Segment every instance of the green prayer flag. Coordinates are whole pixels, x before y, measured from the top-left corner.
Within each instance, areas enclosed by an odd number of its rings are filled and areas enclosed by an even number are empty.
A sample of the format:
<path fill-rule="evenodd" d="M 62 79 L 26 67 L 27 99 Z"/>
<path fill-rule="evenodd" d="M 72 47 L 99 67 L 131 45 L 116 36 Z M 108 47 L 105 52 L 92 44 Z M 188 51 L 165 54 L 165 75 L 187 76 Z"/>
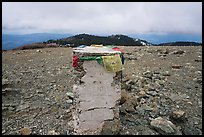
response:
<path fill-rule="evenodd" d="M 102 57 L 100 56 L 96 57 L 98 56 L 87 56 L 85 57 L 80 57 L 79 59 L 83 61 L 88 61 L 95 60 L 100 64 L 102 65 L 103 64 Z"/>

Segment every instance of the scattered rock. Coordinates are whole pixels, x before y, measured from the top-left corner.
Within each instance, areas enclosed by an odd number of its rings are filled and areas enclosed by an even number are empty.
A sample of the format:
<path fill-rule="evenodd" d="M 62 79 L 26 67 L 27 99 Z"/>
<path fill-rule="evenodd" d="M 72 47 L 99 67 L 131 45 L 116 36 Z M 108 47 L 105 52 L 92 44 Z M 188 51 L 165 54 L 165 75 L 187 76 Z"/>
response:
<path fill-rule="evenodd" d="M 6 132 L 6 130 L 4 129 L 2 129 L 2 134 L 5 134 Z"/>
<path fill-rule="evenodd" d="M 141 97 L 145 97 L 147 95 L 145 91 L 144 92 L 143 90 L 139 92 L 139 96 Z"/>
<path fill-rule="evenodd" d="M 127 59 L 124 66 L 121 97 L 120 104 L 120 116 L 121 128 L 119 133 L 116 131 L 117 127 L 114 122 L 106 125 L 103 130 L 103 134 L 120 134 L 141 135 L 167 134 L 180 135 L 202 135 L 202 88 L 202 67 L 200 63 L 202 63 L 202 48 L 198 47 L 168 47 L 170 51 L 164 47 L 151 47 L 147 50 L 142 50 L 147 47 L 135 47 L 126 54 Z M 10 135 L 21 134 L 19 129 L 23 128 L 24 125 L 29 126 L 33 125 L 30 135 L 38 134 L 45 135 L 50 130 L 49 134 L 75 134 L 70 130 L 74 127 L 72 121 L 72 112 L 73 94 L 65 92 L 71 92 L 71 81 L 74 77 L 71 65 L 72 61 L 67 48 L 63 56 L 56 57 L 61 54 L 56 49 L 49 49 L 45 49 L 29 50 L 20 54 L 16 51 L 12 51 L 15 54 L 7 54 L 11 51 L 5 52 L 2 59 L 2 121 L 2 134 Z M 156 118 L 160 116 L 176 125 L 177 131 L 174 133 L 167 133 L 163 131 L 156 130 L 150 126 L 151 118 Z M 177 71 L 175 76 L 174 65 L 176 69 L 184 68 L 181 71 Z M 138 126 L 144 127 L 139 130 Z M 200 52 L 195 52 L 198 48 Z M 63 68 L 61 64 L 66 64 Z M 173 50 L 175 54 L 171 54 Z M 163 61 L 164 57 L 167 61 Z M 156 50 L 161 53 L 155 52 Z M 170 123 L 167 122 L 166 126 Z"/>
<path fill-rule="evenodd" d="M 2 79 L 2 86 L 6 85 L 4 86 L 6 86 L 10 84 L 10 81 L 7 79 Z"/>
<path fill-rule="evenodd" d="M 25 103 L 25 104 L 17 106 L 16 111 L 20 111 L 28 108 L 31 106 L 27 103 Z"/>
<path fill-rule="evenodd" d="M 125 101 L 121 106 L 121 107 L 123 111 L 122 113 L 127 113 L 125 112 L 130 113 L 134 113 L 135 111 L 135 109 L 134 109 L 137 104 L 137 102 L 138 102 L 136 97 L 134 96 L 129 95 L 131 94 L 126 94 Z"/>
<path fill-rule="evenodd" d="M 199 84 L 202 84 L 202 79 L 198 78 L 195 78 L 192 80 Z"/>
<path fill-rule="evenodd" d="M 152 79 L 153 73 L 151 71 L 147 71 L 143 73 L 143 76 L 146 78 Z"/>
<path fill-rule="evenodd" d="M 202 60 L 200 59 L 195 59 L 195 62 L 202 62 Z"/>
<path fill-rule="evenodd" d="M 15 107 L 8 107 L 9 112 L 10 111 L 14 111 L 15 109 Z"/>
<path fill-rule="evenodd" d="M 161 75 L 166 76 L 170 76 L 170 75 L 169 71 L 164 71 L 166 72 L 161 73 Z"/>
<path fill-rule="evenodd" d="M 138 114 L 143 116 L 147 113 L 145 112 L 149 112 L 153 110 L 154 109 L 149 106 L 145 105 L 140 105 L 142 106 L 137 106 L 136 109 Z"/>
<path fill-rule="evenodd" d="M 36 90 L 36 93 L 41 94 L 44 92 L 41 90 Z"/>
<path fill-rule="evenodd" d="M 49 132 L 48 130 L 48 135 L 60 135 L 60 133 L 55 131 L 56 130 L 50 130 Z"/>
<path fill-rule="evenodd" d="M 36 52 L 38 52 L 42 53 L 42 51 L 40 50 L 36 50 Z"/>
<path fill-rule="evenodd" d="M 117 135 L 119 133 L 120 129 L 120 121 L 116 119 L 112 120 L 114 121 L 105 121 L 103 125 L 102 130 L 100 134 L 103 135 Z"/>
<path fill-rule="evenodd" d="M 163 53 L 164 54 L 169 54 L 169 52 L 170 52 L 168 48 L 164 50 Z"/>
<path fill-rule="evenodd" d="M 158 54 L 159 57 L 166 57 L 166 54 Z"/>
<path fill-rule="evenodd" d="M 162 118 L 163 117 L 159 117 L 154 119 L 153 119 L 150 124 L 151 126 L 157 130 L 160 134 L 164 135 L 168 135 L 175 134 L 177 130 L 176 126 L 170 121 L 167 120 Z"/>
<path fill-rule="evenodd" d="M 155 91 L 147 91 L 147 94 L 153 96 L 155 96 L 159 94 Z"/>
<path fill-rule="evenodd" d="M 127 91 L 131 91 L 132 87 L 132 85 L 136 85 L 135 84 L 133 80 L 126 80 L 128 81 L 124 81 L 121 86 L 121 89 L 125 89 Z"/>
<path fill-rule="evenodd" d="M 121 92 L 121 97 L 119 105 L 120 104 L 121 106 L 127 99 L 128 101 L 129 96 L 127 91 L 123 90 Z"/>
<path fill-rule="evenodd" d="M 129 60 L 137 60 L 137 56 L 136 58 L 135 55 L 129 55 L 131 56 L 127 56 L 126 59 Z"/>
<path fill-rule="evenodd" d="M 6 94 L 14 91 L 14 92 L 19 91 L 18 89 L 10 88 L 3 88 L 2 90 L 2 94 Z"/>
<path fill-rule="evenodd" d="M 74 98 L 74 94 L 71 92 L 67 92 L 66 95 L 72 99 Z"/>
<path fill-rule="evenodd" d="M 185 114 L 185 112 L 181 110 L 176 110 L 178 111 L 174 111 L 172 112 L 170 117 L 173 119 L 181 121 L 184 120 Z"/>
<path fill-rule="evenodd" d="M 198 105 L 201 109 L 202 107 L 202 101 L 198 101 Z"/>
<path fill-rule="evenodd" d="M 21 129 L 20 132 L 21 135 L 31 135 L 31 131 L 32 132 L 30 128 L 25 127 Z"/>
<path fill-rule="evenodd" d="M 178 51 L 171 52 L 174 54 L 182 54 L 186 52 L 182 50 L 178 50 Z"/>
<path fill-rule="evenodd" d="M 67 103 L 70 104 L 73 102 L 70 98 L 69 100 L 66 100 Z"/>
<path fill-rule="evenodd" d="M 183 67 L 184 66 L 178 65 L 172 65 L 172 68 L 175 69 L 179 69 Z"/>

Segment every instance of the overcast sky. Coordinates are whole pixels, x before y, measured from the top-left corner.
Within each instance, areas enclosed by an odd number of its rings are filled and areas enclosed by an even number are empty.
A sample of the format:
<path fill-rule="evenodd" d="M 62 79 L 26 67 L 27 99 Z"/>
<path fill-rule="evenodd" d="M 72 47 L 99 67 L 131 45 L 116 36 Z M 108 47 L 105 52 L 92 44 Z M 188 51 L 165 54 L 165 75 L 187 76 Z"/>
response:
<path fill-rule="evenodd" d="M 56 33 L 64 33 L 75 34 L 79 33 L 100 34 L 163 34 L 174 33 L 197 34 L 201 35 L 202 31 L 202 2 L 130 2 L 2 2 L 2 29 L 3 33 L 21 33 L 25 34 L 30 33 L 39 33 L 43 32 Z"/>

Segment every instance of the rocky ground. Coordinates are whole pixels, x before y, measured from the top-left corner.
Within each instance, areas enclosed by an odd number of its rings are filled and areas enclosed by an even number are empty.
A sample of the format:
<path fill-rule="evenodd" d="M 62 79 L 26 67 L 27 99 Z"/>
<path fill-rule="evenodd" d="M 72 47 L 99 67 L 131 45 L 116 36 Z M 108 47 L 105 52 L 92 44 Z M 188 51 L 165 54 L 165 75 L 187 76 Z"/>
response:
<path fill-rule="evenodd" d="M 134 135 L 166 135 L 170 134 L 177 135 L 202 135 L 202 46 L 176 47 L 177 46 L 168 47 L 150 47 L 120 47 L 125 53 L 125 63 L 123 73 L 120 108 L 120 113 L 121 125 L 118 134 L 123 135 L 129 134 Z M 2 53 L 2 135 L 12 135 L 29 134 L 36 135 L 59 134 L 68 135 L 73 134 L 72 110 L 74 109 L 72 105 L 73 98 L 72 89 L 74 74 L 72 66 L 72 48 L 47 48 L 43 49 L 22 50 L 12 51 L 7 51 Z"/>

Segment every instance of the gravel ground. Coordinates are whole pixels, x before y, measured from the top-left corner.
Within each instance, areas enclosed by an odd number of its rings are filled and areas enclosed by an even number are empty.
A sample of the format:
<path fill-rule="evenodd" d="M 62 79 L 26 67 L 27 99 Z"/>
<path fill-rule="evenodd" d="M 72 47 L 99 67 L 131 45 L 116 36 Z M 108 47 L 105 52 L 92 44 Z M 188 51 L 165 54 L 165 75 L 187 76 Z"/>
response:
<path fill-rule="evenodd" d="M 146 135 L 166 135 L 170 134 L 177 135 L 202 135 L 202 46 L 192 46 L 152 47 L 146 46 L 144 47 L 120 47 L 125 53 L 125 65 L 124 65 L 121 95 L 120 111 L 121 127 L 117 134 Z M 73 134 L 73 129 L 72 112 L 73 108 L 72 103 L 73 98 L 71 97 L 74 74 L 72 66 L 72 48 L 47 48 L 43 49 L 24 50 L 10 51 L 2 52 L 2 135 L 17 135 L 24 134 L 41 135 L 56 134 L 68 135 Z"/>

